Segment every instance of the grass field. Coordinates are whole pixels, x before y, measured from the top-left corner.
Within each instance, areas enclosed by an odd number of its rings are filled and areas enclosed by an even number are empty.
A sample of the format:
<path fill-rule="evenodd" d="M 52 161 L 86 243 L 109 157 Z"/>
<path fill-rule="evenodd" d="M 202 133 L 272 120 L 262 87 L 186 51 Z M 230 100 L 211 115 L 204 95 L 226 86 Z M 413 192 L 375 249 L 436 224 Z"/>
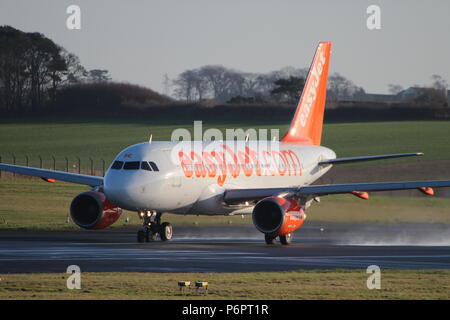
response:
<path fill-rule="evenodd" d="M 81 290 L 70 290 L 65 286 L 69 274 L 16 274 L 0 275 L 0 299 L 141 299 L 296 299 L 300 300 L 305 299 L 450 299 L 450 270 L 381 270 L 381 290 L 368 290 L 366 284 L 369 274 L 364 270 L 332 270 L 330 271 L 300 271 L 261 273 L 100 273 L 81 273 Z M 178 281 L 209 281 L 207 296 L 203 290 L 197 295 L 194 288 L 182 295 L 177 286 Z"/>
<path fill-rule="evenodd" d="M 39 230 L 80 229 L 72 223 L 66 225 L 65 221 L 72 198 L 86 189 L 85 187 L 64 183 L 49 184 L 39 179 L 3 178 L 0 182 L 0 229 L 17 229 L 21 228 Z M 450 224 L 450 199 L 444 198 L 423 197 L 411 198 L 373 197 L 368 201 L 349 195 L 323 197 L 321 203 L 312 205 L 307 212 L 307 222 L 327 222 L 382 223 L 414 222 L 419 223 L 443 223 Z M 212 217 L 206 216 L 189 216 L 165 214 L 163 220 L 170 221 L 175 227 L 181 225 L 196 225 L 200 226 L 217 225 L 233 225 L 252 224 L 251 216 Z M 138 227 L 141 223 L 136 213 L 125 211 L 122 217 L 112 227 L 134 226 Z M 126 216 L 130 219 L 128 223 L 124 223 Z"/>
<path fill-rule="evenodd" d="M 43 157 L 44 167 L 52 167 L 52 156 L 56 156 L 58 168 L 65 169 L 64 157 L 68 157 L 71 166 L 76 163 L 76 157 L 80 157 L 82 161 L 82 168 L 87 169 L 89 165 L 89 158 L 94 159 L 96 168 L 101 168 L 100 160 L 104 159 L 108 165 L 119 151 L 131 144 L 147 141 L 151 133 L 154 141 L 161 140 L 170 140 L 171 134 L 174 129 L 182 127 L 192 130 L 193 123 L 184 123 L 178 120 L 175 124 L 153 119 L 145 120 L 130 120 L 110 119 L 102 121 L 95 119 L 69 119 L 35 120 L 27 118 L 14 120 L 0 120 L 0 156 L 3 162 L 12 163 L 12 155 L 16 156 L 17 164 L 25 164 L 25 155 L 30 156 L 29 166 L 39 166 L 38 156 Z M 426 153 L 425 157 L 413 159 L 398 159 L 389 161 L 414 161 L 444 159 L 450 159 L 450 146 L 448 142 L 450 134 L 450 122 L 434 121 L 426 122 L 379 122 L 357 123 L 325 124 L 322 144 L 331 148 L 341 157 L 349 156 L 422 151 Z M 214 127 L 223 130 L 227 128 L 253 128 L 280 129 L 281 136 L 288 128 L 288 123 L 264 123 L 247 120 L 225 123 L 217 123 L 210 121 L 203 124 L 205 129 Z"/>
<path fill-rule="evenodd" d="M 157 273 L 82 273 L 82 290 L 67 290 L 66 285 L 67 274 L 16 274 L 0 275 L 0 299 L 450 299 L 450 270 L 427 271 L 419 270 L 382 270 L 382 290 L 370 290 L 366 288 L 367 273 L 363 270 L 331 270 L 327 271 L 299 271 L 268 273 Z M 82 167 L 87 170 L 89 158 L 95 159 L 97 169 L 102 158 L 108 164 L 121 149 L 131 144 L 146 141 L 151 133 L 154 140 L 168 140 L 173 129 L 181 127 L 192 128 L 192 123 L 159 123 L 155 120 L 122 121 L 118 120 L 99 121 L 87 119 L 75 120 L 60 119 L 46 120 L 21 119 L 14 121 L 0 120 L 0 157 L 3 162 L 12 163 L 12 155 L 16 155 L 18 164 L 25 164 L 25 154 L 30 157 L 29 166 L 38 166 L 38 156 L 42 156 L 45 167 L 51 168 L 51 157 L 58 159 L 57 168 L 61 169 L 65 167 L 64 157 L 68 157 L 72 167 L 77 156 L 82 159 Z M 340 156 L 349 156 L 421 151 L 427 155 L 421 158 L 392 160 L 392 162 L 450 159 L 450 122 L 384 122 L 380 123 L 358 123 L 326 124 L 324 130 L 323 145 L 330 147 Z M 71 200 L 86 187 L 63 183 L 49 184 L 38 179 L 8 178 L 2 177 L 0 181 L 0 229 L 79 230 L 74 224 L 65 222 Z M 450 223 L 450 199 L 426 197 L 409 198 L 373 197 L 367 202 L 350 195 L 323 197 L 320 204 L 314 204 L 307 212 L 307 222 L 397 223 L 401 222 Z M 172 222 L 174 226 L 195 224 L 199 226 L 252 224 L 250 216 L 220 217 L 175 216 L 167 214 L 162 219 Z M 204 123 L 205 128 L 279 128 L 281 135 L 287 128 L 287 124 L 242 122 L 231 123 Z M 180 295 L 177 283 L 182 280 L 210 282 L 208 295 L 197 296 L 193 290 L 186 295 Z M 112 228 L 141 225 L 135 212 L 126 212 Z M 131 219 L 125 224 L 126 216 Z"/>
<path fill-rule="evenodd" d="M 12 163 L 12 154 L 16 156 L 18 164 L 25 164 L 25 154 L 30 157 L 29 166 L 39 166 L 38 155 L 42 156 L 45 168 L 52 168 L 51 155 L 58 159 L 57 168 L 61 169 L 65 168 L 64 156 L 69 158 L 71 167 L 76 164 L 75 157 L 82 158 L 82 167 L 87 170 L 89 158 L 94 159 L 96 168 L 100 168 L 100 159 L 106 159 L 106 166 L 121 149 L 131 144 L 146 141 L 151 133 L 154 140 L 169 140 L 172 130 L 181 127 L 192 129 L 192 123 L 179 122 L 170 124 L 153 119 L 145 120 L 127 120 L 109 119 L 101 121 L 89 119 L 62 119 L 38 120 L 25 118 L 14 120 L 0 120 L 0 157 L 3 162 Z M 418 151 L 425 151 L 426 157 L 392 160 L 387 162 L 450 159 L 450 122 L 430 121 L 428 122 L 382 122 L 326 124 L 324 128 L 323 144 L 335 150 L 339 156 L 349 156 Z M 12 179 L 3 177 L 0 181 L 0 228 L 24 228 L 51 229 L 74 228 L 73 224 L 64 224 L 70 202 L 75 195 L 87 189 L 83 187 L 61 183 L 52 186 L 37 179 Z M 308 220 L 338 222 L 439 222 L 450 223 L 450 200 L 439 198 L 402 198 L 374 197 L 369 201 L 363 201 L 348 195 L 324 197 L 322 203 L 311 208 L 308 213 Z M 166 216 L 166 219 L 177 224 L 251 224 L 251 217 L 202 217 Z M 204 128 L 216 127 L 223 130 L 227 128 L 279 128 L 281 135 L 287 128 L 287 124 L 254 123 L 241 121 L 232 123 L 204 123 Z M 130 218 L 130 224 L 140 224 L 135 213 L 126 213 Z M 122 218 L 115 226 L 122 226 L 124 223 Z"/>

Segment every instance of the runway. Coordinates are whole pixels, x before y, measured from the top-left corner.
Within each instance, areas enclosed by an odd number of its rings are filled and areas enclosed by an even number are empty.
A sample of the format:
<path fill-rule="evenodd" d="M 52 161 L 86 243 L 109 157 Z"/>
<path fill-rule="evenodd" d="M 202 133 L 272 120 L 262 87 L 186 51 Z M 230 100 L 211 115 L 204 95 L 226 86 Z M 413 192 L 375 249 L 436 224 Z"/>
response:
<path fill-rule="evenodd" d="M 406 269 L 450 269 L 450 227 L 446 225 L 425 224 L 417 225 L 406 224 L 390 225 L 311 224 L 296 231 L 294 242 L 288 246 L 277 245 L 269 246 L 264 243 L 262 235 L 251 226 L 204 227 L 200 226 L 174 228 L 175 236 L 173 241 L 164 243 L 160 241 L 142 244 L 135 243 L 135 229 L 88 231 L 41 232 L 31 231 L 0 231 L 0 273 L 35 273 L 58 272 L 64 273 L 69 265 L 77 265 L 85 272 L 239 272 L 350 268 L 366 268 L 370 265 L 377 265 L 381 268 Z"/>

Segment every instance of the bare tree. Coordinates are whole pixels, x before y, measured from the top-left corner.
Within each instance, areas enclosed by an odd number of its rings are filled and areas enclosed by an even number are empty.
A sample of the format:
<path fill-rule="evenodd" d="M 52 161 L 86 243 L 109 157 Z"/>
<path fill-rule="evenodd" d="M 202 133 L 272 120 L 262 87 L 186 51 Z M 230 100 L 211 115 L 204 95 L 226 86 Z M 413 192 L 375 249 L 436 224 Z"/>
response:
<path fill-rule="evenodd" d="M 401 85 L 393 84 L 389 84 L 388 86 L 388 90 L 391 94 L 395 95 L 399 93 L 404 90 L 402 86 Z"/>
<path fill-rule="evenodd" d="M 173 82 L 174 86 L 176 87 L 174 93 L 176 97 L 180 99 L 184 99 L 186 102 L 190 102 L 194 100 L 195 99 L 195 95 L 194 80 L 195 76 L 194 71 L 190 70 L 187 70 L 180 74 Z"/>
<path fill-rule="evenodd" d="M 208 83 L 209 87 L 212 89 L 213 97 L 218 100 L 224 101 L 223 99 L 228 89 L 229 83 L 228 71 L 225 67 L 216 65 L 209 65 L 207 66 L 201 67 L 199 71 L 202 77 L 204 77 Z"/>
<path fill-rule="evenodd" d="M 432 85 L 433 88 L 439 90 L 446 90 L 448 86 L 448 84 L 446 80 L 442 78 L 442 76 L 435 74 L 431 76 L 433 82 Z"/>
<path fill-rule="evenodd" d="M 352 97 L 365 94 L 364 89 L 355 85 L 354 83 L 338 73 L 333 73 L 335 74 L 330 75 L 328 81 L 328 89 L 331 94 L 332 98 L 343 98 Z"/>

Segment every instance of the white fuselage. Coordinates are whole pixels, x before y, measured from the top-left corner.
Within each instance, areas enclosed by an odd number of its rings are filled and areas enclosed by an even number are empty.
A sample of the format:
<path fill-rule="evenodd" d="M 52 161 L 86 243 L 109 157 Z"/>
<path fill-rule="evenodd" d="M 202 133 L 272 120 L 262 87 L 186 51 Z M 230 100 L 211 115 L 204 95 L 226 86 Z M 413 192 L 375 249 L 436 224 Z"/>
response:
<path fill-rule="evenodd" d="M 223 203 L 223 194 L 226 189 L 304 186 L 312 183 L 329 170 L 331 166 L 319 166 L 318 161 L 337 158 L 331 149 L 320 146 L 301 145 L 288 143 L 280 143 L 275 151 L 269 148 L 253 148 L 245 145 L 232 149 L 226 147 L 227 143 L 216 144 L 214 148 L 209 148 L 213 143 L 199 142 L 201 149 L 183 153 L 178 150 L 178 142 L 153 142 L 133 145 L 120 152 L 114 161 L 120 164 L 130 162 L 127 169 L 114 169 L 114 164 L 109 168 L 104 178 L 104 192 L 110 201 L 121 208 L 134 211 L 142 211 L 153 210 L 180 214 L 221 215 L 250 213 L 253 205 L 230 206 Z M 150 171 L 138 168 L 136 163 L 144 161 L 157 166 Z"/>

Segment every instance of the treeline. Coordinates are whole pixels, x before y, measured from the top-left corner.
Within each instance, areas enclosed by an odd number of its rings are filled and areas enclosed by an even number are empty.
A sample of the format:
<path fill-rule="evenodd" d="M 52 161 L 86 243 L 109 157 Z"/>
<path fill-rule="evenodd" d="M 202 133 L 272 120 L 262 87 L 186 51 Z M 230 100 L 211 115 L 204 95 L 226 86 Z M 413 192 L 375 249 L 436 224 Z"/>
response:
<path fill-rule="evenodd" d="M 216 103 L 233 102 L 251 102 L 283 103 L 287 102 L 291 103 L 297 100 L 302 89 L 309 70 L 306 68 L 301 68 L 287 67 L 267 73 L 250 73 L 227 68 L 220 65 L 207 65 L 199 68 L 187 70 L 178 75 L 171 83 L 173 93 L 177 98 L 186 102 L 201 102 L 207 100 L 211 100 Z M 328 81 L 328 96 L 333 99 L 341 97 L 351 97 L 365 94 L 364 89 L 358 86 L 338 73 L 334 73 L 329 76 Z"/>
<path fill-rule="evenodd" d="M 150 89 L 132 84 L 113 82 L 107 70 L 96 69 L 87 71 L 81 64 L 77 56 L 69 52 L 40 33 L 26 33 L 8 26 L 2 26 L 0 30 L 0 113 L 1 117 L 32 114 L 33 116 L 68 115 L 124 116 L 192 120 L 196 119 L 229 120 L 243 119 L 276 120 L 288 121 L 291 119 L 305 81 L 308 70 L 288 67 L 265 74 L 255 73 L 247 73 L 219 66 L 205 66 L 183 72 L 171 82 L 173 91 L 179 101 L 160 94 Z M 334 121 L 424 119 L 450 119 L 446 93 L 447 84 L 439 75 L 433 78 L 433 88 L 424 88 L 416 87 L 405 90 L 398 86 L 392 85 L 392 91 L 401 91 L 397 94 L 401 99 L 401 103 L 372 103 L 356 98 L 369 96 L 363 89 L 341 75 L 336 73 L 329 76 L 327 95 L 327 121 Z"/>
<path fill-rule="evenodd" d="M 42 108 L 55 103 L 60 88 L 74 84 L 106 81 L 111 79 L 107 70 L 96 69 L 87 71 L 81 64 L 77 56 L 69 52 L 40 33 L 26 33 L 9 26 L 0 26 L 0 113 L 12 113 L 37 112 Z"/>

